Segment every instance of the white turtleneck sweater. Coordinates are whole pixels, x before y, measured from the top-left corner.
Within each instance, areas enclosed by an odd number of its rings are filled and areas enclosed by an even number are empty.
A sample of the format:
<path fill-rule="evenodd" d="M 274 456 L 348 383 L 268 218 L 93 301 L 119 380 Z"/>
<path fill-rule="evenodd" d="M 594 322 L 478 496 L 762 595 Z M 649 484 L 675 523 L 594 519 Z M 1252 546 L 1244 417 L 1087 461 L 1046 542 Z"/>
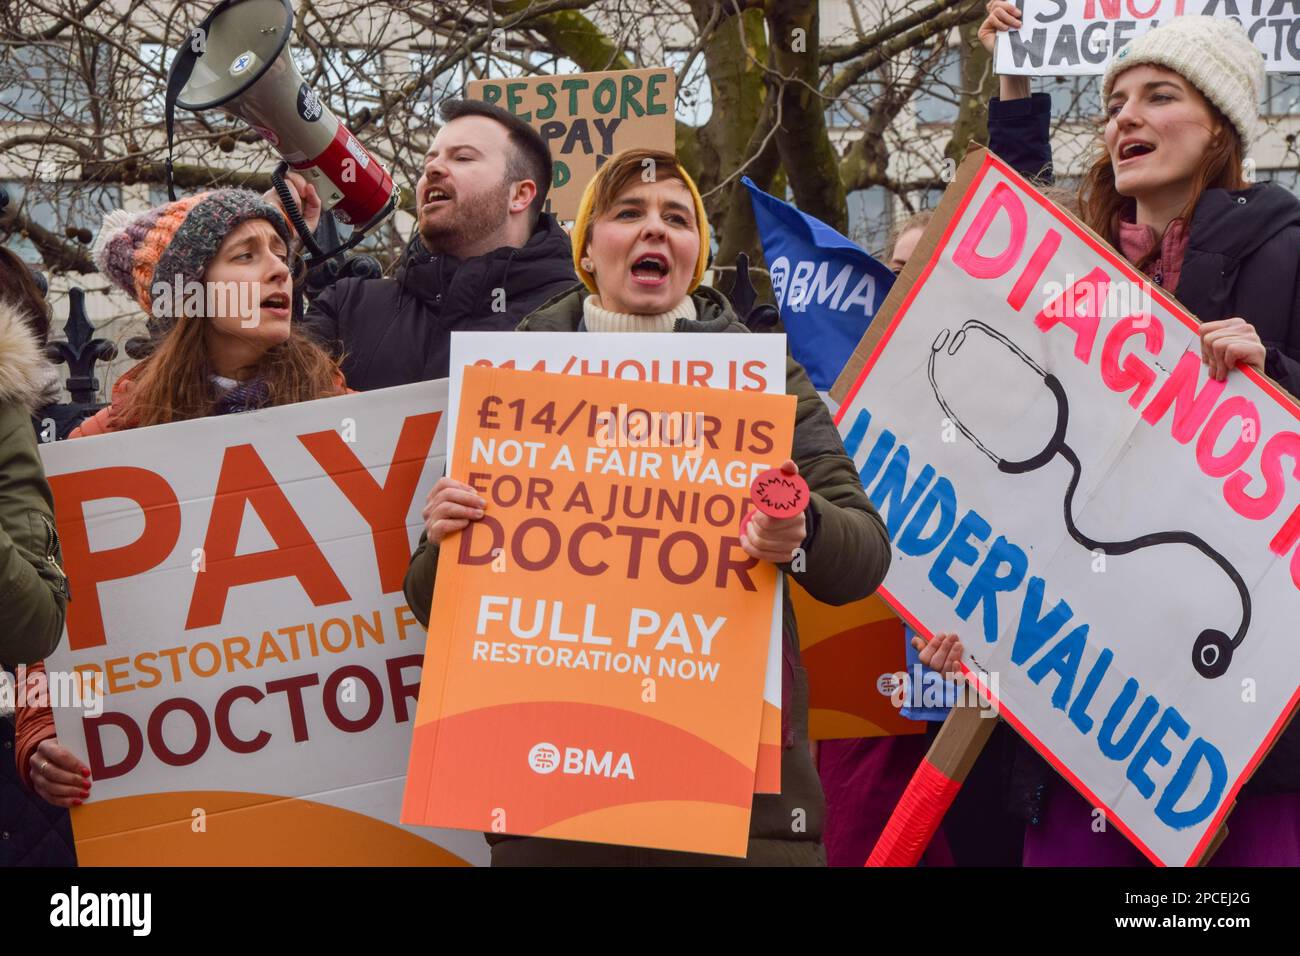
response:
<path fill-rule="evenodd" d="M 634 315 L 610 311 L 602 307 L 598 296 L 590 295 L 583 302 L 584 321 L 588 330 L 594 332 L 671 332 L 677 319 L 696 319 L 697 311 L 693 299 L 688 295 L 675 307 L 666 312 L 654 315 Z"/>

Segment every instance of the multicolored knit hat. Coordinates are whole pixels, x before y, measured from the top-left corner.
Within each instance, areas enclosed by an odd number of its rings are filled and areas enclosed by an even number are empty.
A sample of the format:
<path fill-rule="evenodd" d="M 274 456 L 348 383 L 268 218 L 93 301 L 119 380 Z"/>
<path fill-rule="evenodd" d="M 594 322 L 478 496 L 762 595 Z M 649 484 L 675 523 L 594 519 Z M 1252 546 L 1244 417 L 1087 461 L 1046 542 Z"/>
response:
<path fill-rule="evenodd" d="M 229 188 L 210 191 L 168 203 L 139 214 L 118 210 L 106 214 L 92 248 L 92 256 L 100 271 L 116 286 L 136 300 L 149 316 L 149 331 L 156 337 L 166 333 L 175 323 L 176 316 L 154 314 L 152 293 L 156 283 L 175 283 L 201 282 L 204 270 L 232 230 L 247 220 L 260 219 L 268 220 L 288 246 L 291 238 L 288 226 L 278 209 L 258 194 L 249 190 Z"/>

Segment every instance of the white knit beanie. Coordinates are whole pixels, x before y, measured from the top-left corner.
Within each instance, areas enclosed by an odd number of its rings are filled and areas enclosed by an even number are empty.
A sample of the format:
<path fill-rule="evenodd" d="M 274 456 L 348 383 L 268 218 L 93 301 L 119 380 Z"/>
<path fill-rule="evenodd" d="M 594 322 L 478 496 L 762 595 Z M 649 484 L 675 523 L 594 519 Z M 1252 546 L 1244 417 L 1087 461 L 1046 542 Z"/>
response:
<path fill-rule="evenodd" d="M 1125 70 L 1143 64 L 1163 66 L 1180 74 L 1221 111 L 1235 128 L 1242 142 L 1243 152 L 1249 149 L 1257 133 L 1260 99 L 1265 77 L 1263 55 L 1249 39 L 1244 29 L 1236 21 L 1208 16 L 1177 16 L 1126 44 L 1109 62 L 1102 85 L 1102 104 L 1104 113 L 1116 77 Z"/>

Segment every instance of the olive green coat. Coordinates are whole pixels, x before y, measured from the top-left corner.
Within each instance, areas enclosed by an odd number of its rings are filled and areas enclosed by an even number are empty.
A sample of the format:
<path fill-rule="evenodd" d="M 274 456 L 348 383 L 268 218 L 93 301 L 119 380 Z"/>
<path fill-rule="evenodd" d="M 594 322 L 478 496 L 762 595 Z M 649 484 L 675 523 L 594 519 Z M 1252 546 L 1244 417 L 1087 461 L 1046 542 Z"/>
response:
<path fill-rule="evenodd" d="M 55 649 L 62 635 L 68 593 L 53 516 L 53 501 L 38 452 L 32 414 L 43 401 L 51 372 L 32 333 L 17 310 L 0 300 L 0 661 L 11 666 L 39 661 Z"/>
<path fill-rule="evenodd" d="M 821 838 L 825 807 L 819 779 L 809 751 L 807 735 L 808 704 L 806 671 L 799 665 L 799 638 L 786 583 L 783 627 L 787 668 L 793 676 L 789 697 L 789 730 L 782 755 L 782 792 L 778 795 L 755 795 L 752 808 L 749 855 L 745 860 L 561 841 L 489 835 L 495 865 L 814 865 L 826 863 Z M 802 367 L 788 357 L 786 392 L 798 397 L 792 457 L 811 488 L 812 539 L 805 542 L 806 569 L 794 573 L 787 564 L 781 567 L 819 601 L 837 606 L 870 596 L 881 583 L 890 564 L 890 545 L 884 524 L 862 488 L 857 469 L 847 455 L 833 420 Z M 748 329 L 737 320 L 725 297 L 703 286 L 693 294 L 698 318 L 678 321 L 673 332 L 723 332 L 748 334 Z M 520 323 L 519 331 L 577 331 L 587 291 L 580 286 L 550 300 Z M 405 592 L 413 612 L 425 625 L 434 587 L 438 550 L 422 538 L 406 575 Z"/>

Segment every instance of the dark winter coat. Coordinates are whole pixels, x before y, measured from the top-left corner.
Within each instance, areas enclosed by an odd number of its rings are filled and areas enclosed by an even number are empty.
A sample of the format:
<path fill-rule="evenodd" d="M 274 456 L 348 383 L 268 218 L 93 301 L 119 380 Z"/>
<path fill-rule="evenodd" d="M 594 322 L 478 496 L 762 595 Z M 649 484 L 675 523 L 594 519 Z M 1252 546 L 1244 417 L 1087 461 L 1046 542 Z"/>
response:
<path fill-rule="evenodd" d="M 48 803 L 24 786 L 17 771 L 14 743 L 14 726 L 9 717 L 0 716 L 0 868 L 15 866 L 76 866 L 76 859 L 68 810 Z"/>
<path fill-rule="evenodd" d="M 54 649 L 61 637 L 68 594 L 53 517 L 51 493 L 44 477 L 31 414 L 50 400 L 51 385 L 57 388 L 57 375 L 44 359 L 37 341 L 17 309 L 0 300 L 0 660 L 11 666 L 36 661 Z M 0 867 L 23 865 L 71 865 L 75 863 L 67 811 L 46 803 L 22 787 L 17 773 L 12 714 L 0 715 Z"/>
<path fill-rule="evenodd" d="M 33 335 L 17 309 L 0 300 L 0 661 L 12 666 L 41 660 L 57 646 L 62 634 L 69 589 L 61 565 L 61 555 L 53 515 L 52 495 L 44 475 L 31 415 L 42 401 L 50 370 Z"/>
<path fill-rule="evenodd" d="M 529 312 L 576 281 L 569 239 L 552 215 L 542 214 L 530 240 L 522 248 L 502 247 L 481 256 L 460 260 L 450 256 L 432 254 L 417 241 L 411 244 L 406 260 L 394 278 L 340 280 L 311 301 L 303 319 L 306 329 L 340 361 L 350 388 L 363 391 L 447 377 L 449 365 L 450 334 L 455 331 L 512 331 Z"/>
<path fill-rule="evenodd" d="M 1194 212 L 1176 298 L 1203 322 L 1239 316 L 1254 326 L 1267 349 L 1265 373 L 1291 394 L 1300 396 L 1300 200 L 1277 183 L 1265 182 L 1237 191 L 1217 189 L 1205 191 Z"/>
<path fill-rule="evenodd" d="M 1050 136 L 1051 116 L 1051 99 L 1048 93 L 1034 93 L 1030 97 L 1004 101 L 995 97 L 989 102 L 988 121 L 989 149 L 1027 179 L 1045 185 L 1051 185 L 1054 181 Z"/>
<path fill-rule="evenodd" d="M 748 858 L 742 859 L 490 834 L 493 865 L 819 865 L 826 863 L 821 838 L 825 808 L 820 783 L 811 759 L 807 736 L 808 702 L 806 670 L 800 665 L 799 640 L 787 584 L 784 606 L 783 722 L 787 723 L 782 756 L 781 794 L 755 794 L 752 809 Z M 847 454 L 829 412 L 800 365 L 788 358 L 786 393 L 798 397 L 792 457 L 812 490 L 809 538 L 805 540 L 806 570 L 793 573 L 787 564 L 781 567 L 819 601 L 838 606 L 866 597 L 882 582 L 892 557 L 884 524 L 863 490 L 857 470 Z M 725 297 L 702 287 L 693 294 L 698 318 L 677 321 L 673 333 L 708 332 L 749 333 L 736 318 Z M 587 291 L 580 286 L 552 299 L 521 323 L 519 331 L 578 331 Z M 406 575 L 405 592 L 413 612 L 425 624 L 433 593 L 438 551 L 423 536 Z M 792 822 L 801 817 L 806 826 L 797 830 Z"/>

